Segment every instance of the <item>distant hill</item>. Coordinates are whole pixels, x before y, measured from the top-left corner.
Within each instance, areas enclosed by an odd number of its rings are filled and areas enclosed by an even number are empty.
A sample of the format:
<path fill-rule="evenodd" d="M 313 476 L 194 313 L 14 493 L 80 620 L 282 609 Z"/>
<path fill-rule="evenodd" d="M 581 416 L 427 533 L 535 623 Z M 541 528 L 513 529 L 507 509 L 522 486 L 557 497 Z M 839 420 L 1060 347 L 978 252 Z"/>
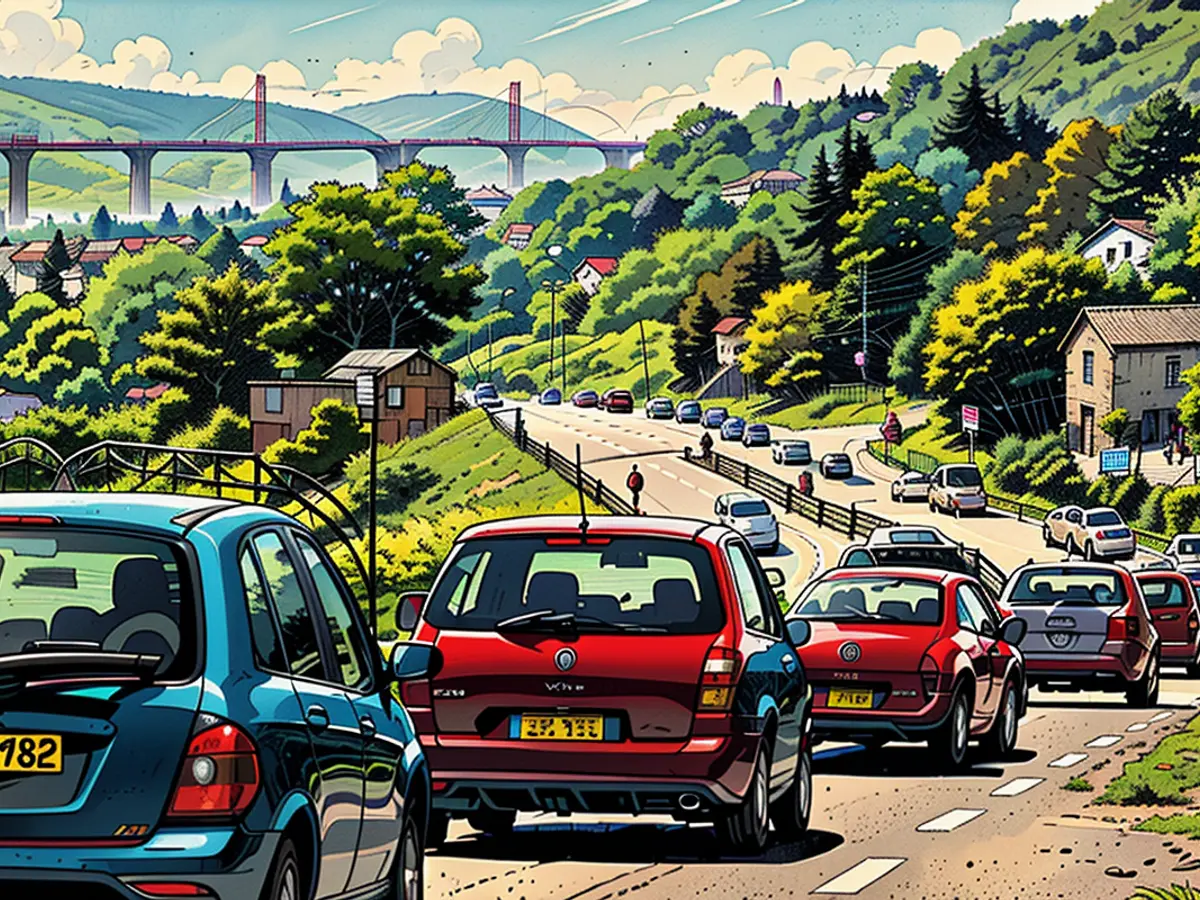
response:
<path fill-rule="evenodd" d="M 472 137 L 487 139 L 504 139 L 508 137 L 508 105 L 506 101 L 465 93 L 402 95 L 384 100 L 343 108 L 337 114 L 389 139 Z M 522 108 L 521 131 L 525 138 L 547 140 L 590 140 L 591 136 L 534 110 Z"/>

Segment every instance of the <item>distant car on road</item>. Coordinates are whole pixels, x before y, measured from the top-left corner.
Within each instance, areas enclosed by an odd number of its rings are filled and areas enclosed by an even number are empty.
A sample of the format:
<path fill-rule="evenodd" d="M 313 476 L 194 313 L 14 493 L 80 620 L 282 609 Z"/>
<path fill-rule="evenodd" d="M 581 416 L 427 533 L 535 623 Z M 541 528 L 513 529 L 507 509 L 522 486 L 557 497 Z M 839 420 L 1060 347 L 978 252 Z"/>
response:
<path fill-rule="evenodd" d="M 905 503 L 911 500 L 917 500 L 924 501 L 928 499 L 930 488 L 930 476 L 925 473 L 914 471 L 908 471 L 899 476 L 891 485 L 891 499 L 895 502 Z"/>
<path fill-rule="evenodd" d="M 414 640 L 433 647 L 441 664 L 427 679 L 405 685 L 404 696 L 432 768 L 434 813 L 430 825 L 431 845 L 444 840 L 450 817 L 465 818 L 476 829 L 500 836 L 510 832 L 518 812 L 609 814 L 661 811 L 684 821 L 715 822 L 718 841 L 725 852 L 756 855 L 767 843 L 769 822 L 780 841 L 797 841 L 807 829 L 812 799 L 808 688 L 796 656 L 809 631 L 801 621 L 786 630 L 773 591 L 784 584 L 782 571 L 762 569 L 742 536 L 718 525 L 686 519 L 597 516 L 584 533 L 577 518 L 540 516 L 479 524 L 461 534 L 427 597 L 408 594 L 400 604 L 416 625 Z"/>
<path fill-rule="evenodd" d="M 729 417 L 724 420 L 720 428 L 720 435 L 722 440 L 729 441 L 739 441 L 742 439 L 746 425 L 745 420 L 739 417 Z"/>
<path fill-rule="evenodd" d="M 1161 640 L 1161 655 L 1163 664 L 1186 665 L 1190 677 L 1200 677 L 1200 608 L 1195 587 L 1187 576 L 1180 572 L 1147 570 L 1135 573 L 1135 578 L 1141 590 Z"/>
<path fill-rule="evenodd" d="M 539 395 L 538 401 L 540 405 L 560 405 L 562 401 L 562 394 L 560 390 L 556 388 L 548 388 Z"/>
<path fill-rule="evenodd" d="M 844 550 L 838 562 L 838 568 L 856 567 L 897 566 L 931 568 L 973 575 L 978 574 L 961 547 L 936 528 L 920 525 L 895 525 L 875 528 L 865 543 L 853 545 Z"/>
<path fill-rule="evenodd" d="M 1188 564 L 1200 564 L 1200 534 L 1180 534 L 1173 538 L 1165 553 L 1166 557 L 1176 566 Z"/>
<path fill-rule="evenodd" d="M 1080 553 L 1086 560 L 1105 559 L 1129 560 L 1134 558 L 1136 551 L 1136 539 L 1132 531 L 1123 521 L 1115 510 L 1105 507 L 1086 509 L 1077 506 L 1069 505 L 1053 510 L 1043 523 L 1043 541 L 1047 547 L 1064 547 L 1069 555 Z"/>
<path fill-rule="evenodd" d="M 786 440 L 775 443 L 772 447 L 772 459 L 776 464 L 785 465 L 795 464 L 802 465 L 807 465 L 813 462 L 809 442 L 801 440 Z"/>
<path fill-rule="evenodd" d="M 726 408 L 722 407 L 712 407 L 703 411 L 702 420 L 701 420 L 703 427 L 710 429 L 718 429 L 728 417 L 728 412 Z"/>
<path fill-rule="evenodd" d="M 497 388 L 493 383 L 478 383 L 474 389 L 472 395 L 472 401 L 474 406 L 486 409 L 499 407 L 503 406 L 503 400 L 499 395 Z"/>
<path fill-rule="evenodd" d="M 571 399 L 572 405 L 578 408 L 595 408 L 599 406 L 599 396 L 597 392 L 589 389 L 574 392 Z"/>
<path fill-rule="evenodd" d="M 745 447 L 769 446 L 771 443 L 770 431 L 768 425 L 761 423 L 754 423 L 746 426 L 743 433 L 742 442 Z"/>
<path fill-rule="evenodd" d="M 747 492 L 730 492 L 717 497 L 714 504 L 714 511 L 720 523 L 742 534 L 755 551 L 763 550 L 773 555 L 779 546 L 779 525 L 766 500 L 759 495 Z"/>
<path fill-rule="evenodd" d="M 928 496 L 930 513 L 944 512 L 959 517 L 965 512 L 984 512 L 987 507 L 987 498 L 979 468 L 973 464 L 947 464 L 938 467 L 931 475 Z"/>
<path fill-rule="evenodd" d="M 675 420 L 681 424 L 694 424 L 699 422 L 701 417 L 701 406 L 697 401 L 691 400 L 686 400 L 680 402 L 676 408 L 675 415 Z"/>
<path fill-rule="evenodd" d="M 1022 646 L 1030 685 L 1047 689 L 1124 691 L 1129 704 L 1140 708 L 1156 705 L 1159 690 L 1161 641 L 1143 595 L 1133 575 L 1120 566 L 1106 563 L 1030 563 L 1010 575 L 1000 603 L 1028 622 L 1029 634 Z"/>
<path fill-rule="evenodd" d="M 1017 647 L 1024 637 L 1025 623 L 1017 617 L 1004 618 L 975 578 L 961 573 L 891 565 L 870 569 L 837 569 L 825 574 L 800 597 L 790 617 L 807 621 L 813 632 L 799 652 L 813 687 L 815 739 L 850 740 L 876 747 L 890 740 L 926 741 L 944 769 L 957 769 L 965 763 L 969 739 L 980 737 L 989 756 L 1004 758 L 1012 755 L 1017 741 L 1018 723 L 1026 708 L 1026 676 Z"/>
<path fill-rule="evenodd" d="M 659 397 L 660 398 L 654 398 L 647 402 L 645 406 L 645 414 L 648 419 L 671 419 L 675 413 L 674 403 L 671 399 Z"/>
<path fill-rule="evenodd" d="M 610 389 L 601 396 L 599 405 L 610 413 L 633 413 L 634 399 L 630 391 L 621 389 Z"/>
<path fill-rule="evenodd" d="M 853 476 L 853 466 L 850 456 L 845 453 L 828 453 L 821 458 L 819 466 L 821 475 L 828 479 L 846 479 Z"/>

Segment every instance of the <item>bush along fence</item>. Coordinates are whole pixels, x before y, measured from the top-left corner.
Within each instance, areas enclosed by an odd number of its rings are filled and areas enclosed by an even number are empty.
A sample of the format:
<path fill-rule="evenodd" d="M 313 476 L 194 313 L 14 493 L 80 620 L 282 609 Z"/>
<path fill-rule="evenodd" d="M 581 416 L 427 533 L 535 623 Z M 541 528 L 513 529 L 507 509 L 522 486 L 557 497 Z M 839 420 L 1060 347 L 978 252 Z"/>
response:
<path fill-rule="evenodd" d="M 576 488 L 612 513 L 622 515 L 636 514 L 631 504 L 598 479 L 584 471 L 578 460 L 572 460 L 552 448 L 550 442 L 539 443 L 531 438 L 525 430 L 518 410 L 516 421 L 510 421 L 504 416 L 488 409 L 487 413 L 492 426 L 509 439 L 523 452 L 528 454 Z"/>
<path fill-rule="evenodd" d="M 888 452 L 882 440 L 867 441 L 867 449 L 871 456 L 887 465 L 902 468 L 907 471 L 918 471 L 929 474 L 941 464 L 937 458 L 926 453 L 912 450 Z M 989 490 L 987 497 L 989 506 L 997 510 L 1014 515 L 1020 521 L 1043 522 L 1054 507 L 1035 504 L 997 494 Z M 1140 547 L 1159 553 L 1164 552 L 1171 541 L 1167 536 L 1131 527 Z"/>
<path fill-rule="evenodd" d="M 892 526 L 900 523 L 858 509 L 852 505 L 848 507 L 817 497 L 803 494 L 791 483 L 756 468 L 747 462 L 713 451 L 706 458 L 693 454 L 691 447 L 685 447 L 684 458 L 694 464 L 762 495 L 791 514 L 796 514 L 815 523 L 818 527 L 831 529 L 853 540 L 868 537 L 875 528 Z M 979 549 L 960 545 L 962 556 L 988 590 L 999 596 L 1007 579 L 1007 573 L 981 553 Z"/>

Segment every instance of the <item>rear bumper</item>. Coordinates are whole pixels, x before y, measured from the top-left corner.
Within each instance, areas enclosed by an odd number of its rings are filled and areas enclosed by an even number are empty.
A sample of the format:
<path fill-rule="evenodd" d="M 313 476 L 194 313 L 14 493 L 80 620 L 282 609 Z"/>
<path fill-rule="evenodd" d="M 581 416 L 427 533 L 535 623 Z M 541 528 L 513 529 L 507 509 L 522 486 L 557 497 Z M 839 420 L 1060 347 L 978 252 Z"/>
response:
<path fill-rule="evenodd" d="M 20 898 L 43 895 L 145 900 L 145 895 L 133 890 L 130 883 L 164 881 L 201 885 L 217 900 L 260 897 L 281 836 L 278 832 L 250 833 L 238 828 L 216 830 L 163 830 L 139 846 L 114 848 L 0 846 L 0 896 Z M 312 861 L 301 860 L 302 867 Z"/>
<path fill-rule="evenodd" d="M 1057 654 L 1024 652 L 1027 677 L 1031 684 L 1055 681 L 1094 685 L 1102 689 L 1123 690 L 1127 682 L 1134 681 L 1140 676 L 1143 665 L 1135 666 L 1127 663 L 1125 657 L 1103 654 Z"/>
<path fill-rule="evenodd" d="M 1196 642 L 1188 643 L 1171 643 L 1163 641 L 1160 646 L 1161 657 L 1163 661 L 1194 663 L 1200 656 L 1200 647 Z"/>
<path fill-rule="evenodd" d="M 757 550 L 762 549 L 769 549 L 775 546 L 779 543 L 779 533 L 777 528 L 769 532 L 746 534 L 742 534 L 753 549 Z"/>
<path fill-rule="evenodd" d="M 868 738 L 914 741 L 923 740 L 943 725 L 950 712 L 951 694 L 936 694 L 923 708 L 909 712 L 900 712 L 886 709 L 870 710 L 841 710 L 824 707 L 815 708 L 813 714 L 813 732 L 816 740 Z"/>
<path fill-rule="evenodd" d="M 1107 559 L 1132 559 L 1136 553 L 1136 540 L 1132 537 L 1125 539 L 1101 540 L 1094 541 L 1093 548 L 1096 555 Z"/>

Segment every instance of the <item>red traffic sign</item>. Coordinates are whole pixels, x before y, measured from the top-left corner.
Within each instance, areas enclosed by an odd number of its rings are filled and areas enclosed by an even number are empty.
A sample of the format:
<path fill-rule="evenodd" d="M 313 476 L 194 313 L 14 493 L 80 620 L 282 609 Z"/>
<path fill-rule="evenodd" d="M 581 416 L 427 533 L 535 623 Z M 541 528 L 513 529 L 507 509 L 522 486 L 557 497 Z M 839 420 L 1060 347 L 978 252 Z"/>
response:
<path fill-rule="evenodd" d="M 973 406 L 963 405 L 961 409 L 962 428 L 967 431 L 979 431 L 979 409 Z"/>
<path fill-rule="evenodd" d="M 884 422 L 880 427 L 880 431 L 885 441 L 889 443 L 897 443 L 900 441 L 902 434 L 901 424 L 895 411 L 889 411 Z"/>

